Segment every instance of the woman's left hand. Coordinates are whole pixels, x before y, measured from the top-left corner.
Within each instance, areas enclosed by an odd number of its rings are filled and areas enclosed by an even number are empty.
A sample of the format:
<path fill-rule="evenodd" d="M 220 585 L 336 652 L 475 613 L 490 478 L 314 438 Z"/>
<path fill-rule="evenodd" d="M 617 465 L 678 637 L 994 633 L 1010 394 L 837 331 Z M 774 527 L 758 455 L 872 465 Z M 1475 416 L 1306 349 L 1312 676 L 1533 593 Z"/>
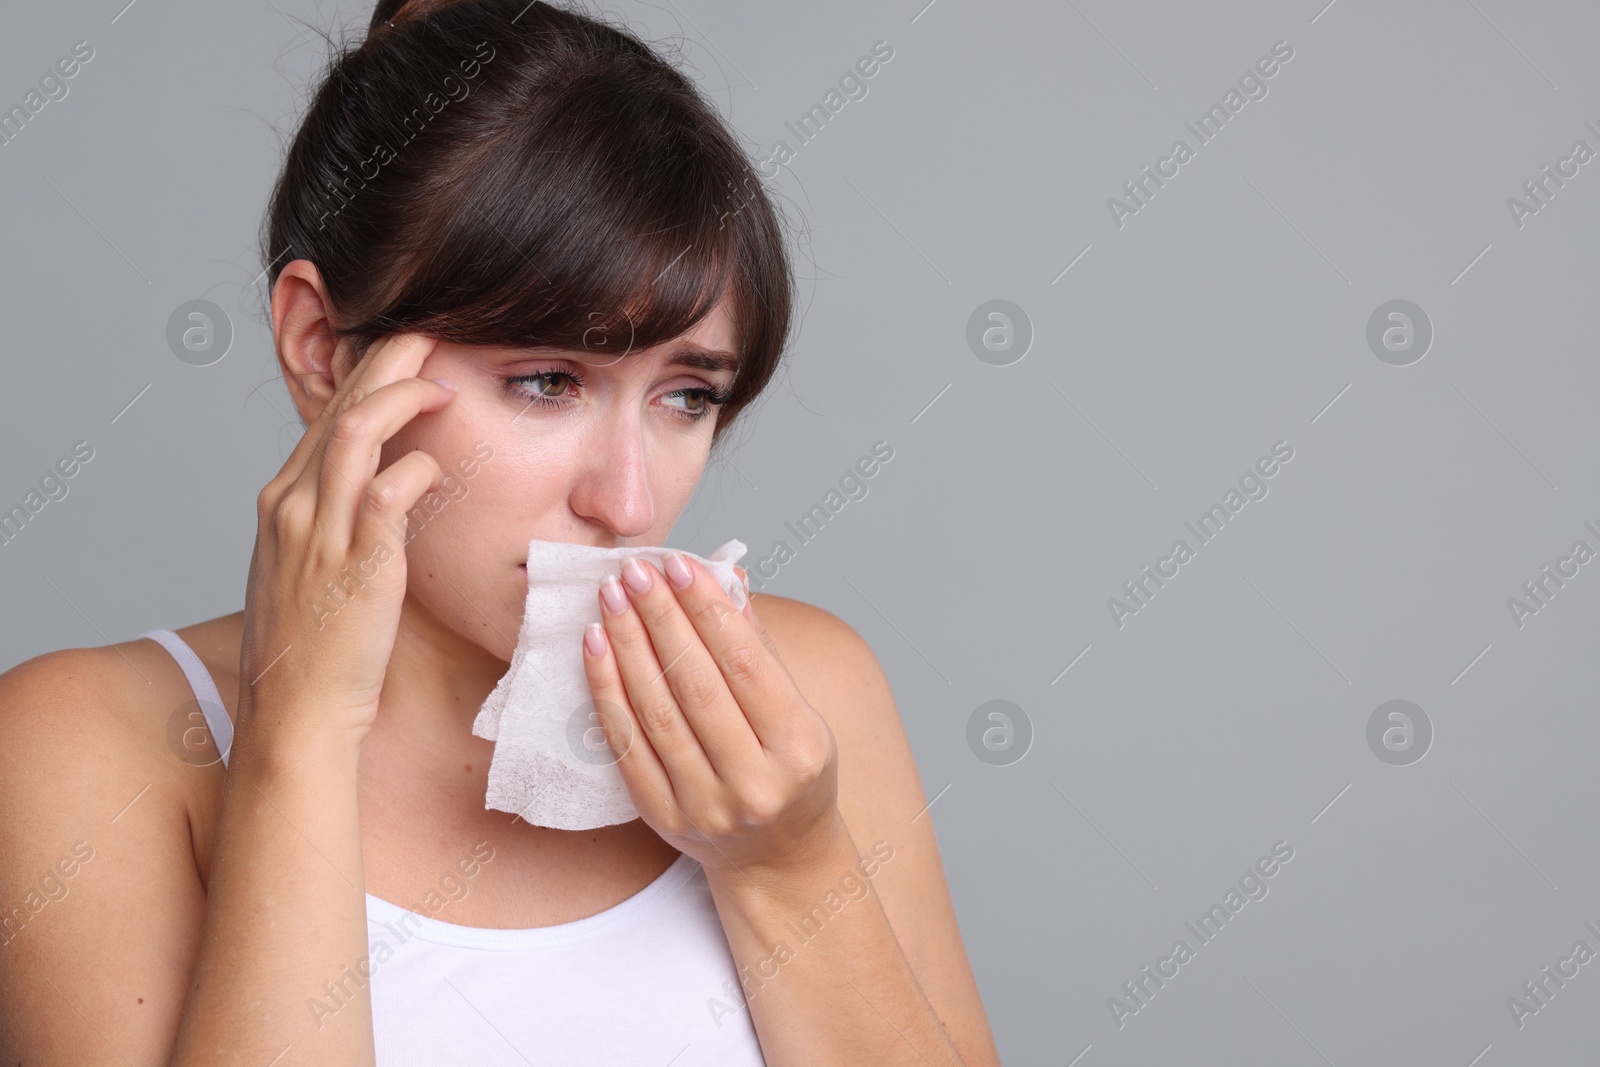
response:
<path fill-rule="evenodd" d="M 586 632 L 584 662 L 592 698 L 608 743 L 642 819 L 673 846 L 700 862 L 710 877 L 783 873 L 826 858 L 844 830 L 837 809 L 837 750 L 831 729 L 798 690 L 748 599 L 743 611 L 735 609 L 718 581 L 689 556 L 666 557 L 666 575 L 645 560 L 625 560 L 621 583 L 610 579 L 600 590 L 603 625 Z"/>

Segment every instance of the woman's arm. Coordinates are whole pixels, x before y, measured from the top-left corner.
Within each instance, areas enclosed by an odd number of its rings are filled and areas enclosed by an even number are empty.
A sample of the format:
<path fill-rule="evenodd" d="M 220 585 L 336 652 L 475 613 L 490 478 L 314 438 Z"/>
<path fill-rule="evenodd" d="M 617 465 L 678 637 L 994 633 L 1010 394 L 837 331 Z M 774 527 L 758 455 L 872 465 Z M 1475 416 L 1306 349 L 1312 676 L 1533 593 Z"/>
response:
<path fill-rule="evenodd" d="M 211 872 L 204 935 L 172 1064 L 215 1064 L 286 1067 L 291 1064 L 374 1064 L 364 884 L 357 802 L 358 748 L 319 730 L 295 739 L 260 725 L 282 709 L 257 707 L 237 723 Z M 304 722 L 309 716 L 284 716 Z"/>
<path fill-rule="evenodd" d="M 886 678 L 869 646 L 844 621 L 814 606 L 787 598 L 759 595 L 759 610 L 796 683 L 828 722 L 839 748 L 839 810 L 846 829 L 822 864 L 790 872 L 759 891 L 735 873 L 712 885 L 769 1064 L 834 1063 L 999 1065 L 997 1051 L 958 928 L 920 778 Z M 780 963 L 780 943 L 791 959 Z"/>
<path fill-rule="evenodd" d="M 958 977 L 942 979 L 936 1010 L 918 976 L 935 983 L 939 966 L 968 971 L 927 822 L 909 808 L 925 806 L 908 747 L 876 659 L 852 629 L 823 611 L 801 627 L 782 622 L 770 631 L 748 597 L 742 608 L 693 557 L 668 552 L 659 568 L 647 561 L 623 561 L 621 581 L 607 580 L 601 587 L 602 621 L 585 632 L 584 663 L 596 710 L 635 805 L 651 828 L 702 864 L 742 978 L 770 979 L 745 995 L 764 1055 L 773 1067 L 815 1063 L 952 1065 L 996 1063 L 975 987 Z M 891 909 L 864 895 L 847 907 L 839 897 L 860 888 L 845 879 L 871 874 L 855 843 L 907 842 L 905 871 L 920 887 L 895 897 L 906 937 L 927 936 L 917 970 L 909 963 L 891 924 Z M 796 946 L 784 941 L 815 904 L 815 934 Z"/>
<path fill-rule="evenodd" d="M 880 868 L 870 851 L 859 853 L 841 818 L 837 837 L 828 852 L 781 870 L 733 872 L 710 878 L 710 885 L 739 973 L 746 1001 L 769 1067 L 790 1067 L 818 1063 L 842 1065 L 952 1067 L 999 1063 L 991 1057 L 965 1059 L 930 1003 L 891 928 L 877 894 L 869 892 L 853 900 L 854 886 L 871 883 L 865 872 Z"/>
<path fill-rule="evenodd" d="M 0 850 L 8 878 L 92 831 L 115 847 L 96 872 L 108 878 L 103 894 L 31 920 L 62 919 L 47 942 L 0 964 L 0 981 L 22 994 L 5 1008 L 9 1043 L 48 1063 L 112 1062 L 157 1064 L 360 1065 L 374 1061 L 357 788 L 358 749 L 376 717 L 406 586 L 404 513 L 443 478 L 437 460 L 415 448 L 379 470 L 383 443 L 422 411 L 437 411 L 454 401 L 454 387 L 416 377 L 437 339 L 407 334 L 384 336 L 348 374 L 292 374 L 286 380 L 309 427 L 278 474 L 257 494 L 258 532 L 246 590 L 240 694 L 208 886 L 196 893 L 193 855 L 174 858 L 176 814 L 186 811 L 171 765 L 158 770 L 141 741 L 148 777 L 135 792 L 140 744 L 121 752 L 100 722 L 122 712 L 110 694 L 137 691 L 124 670 L 119 685 L 86 683 L 76 665 L 128 657 L 121 649 L 85 652 L 5 679 L 0 704 L 13 735 L 0 737 L 0 799 L 7 801 Z M 375 559 L 382 565 L 351 605 L 330 622 L 313 608 L 334 578 Z M 138 831 L 97 822 L 110 802 L 132 809 L 148 791 L 157 828 Z M 283 337 L 290 299 L 280 282 L 273 301 L 275 336 Z M 136 990 L 153 981 L 155 1000 L 147 1013 Z M 73 1002 L 71 991 L 87 989 L 88 1008 Z"/>
<path fill-rule="evenodd" d="M 366 952 L 353 753 L 304 745 L 286 759 L 280 749 L 256 746 L 244 722 L 237 733 L 207 893 L 196 869 L 182 774 L 198 773 L 171 754 L 159 735 L 162 712 L 131 713 L 123 696 L 147 685 L 152 655 L 141 672 L 119 649 L 71 649 L 36 657 L 0 676 L 0 1003 L 0 1063 L 151 1066 L 175 1064 L 371 1064 L 370 998 L 355 986 L 338 1015 L 317 1020 L 307 1003 Z"/>
<path fill-rule="evenodd" d="M 0 1063 L 159 1066 L 168 1064 L 206 906 L 195 864 L 183 796 L 173 785 L 173 755 L 114 694 L 135 692 L 146 683 L 118 653 L 106 649 L 68 649 L 35 657 L 0 675 L 0 913 Z"/>
<path fill-rule="evenodd" d="M 257 495 L 258 532 L 247 585 L 235 735 L 211 871 L 205 932 L 175 1056 L 176 1064 L 364 1065 L 374 1061 L 357 780 L 360 746 L 375 720 L 407 586 L 404 513 L 443 477 L 436 459 L 413 449 L 380 470 L 383 444 L 423 410 L 438 410 L 454 401 L 454 387 L 416 377 L 437 339 L 407 333 L 382 337 L 342 380 L 321 371 L 285 379 L 309 428 L 280 471 Z M 330 619 L 315 610 L 325 588 L 354 569 L 363 579 L 362 592 Z M 273 300 L 275 337 L 309 326 L 285 326 L 291 299 L 281 281 Z M 366 565 L 380 564 L 369 580 Z"/>

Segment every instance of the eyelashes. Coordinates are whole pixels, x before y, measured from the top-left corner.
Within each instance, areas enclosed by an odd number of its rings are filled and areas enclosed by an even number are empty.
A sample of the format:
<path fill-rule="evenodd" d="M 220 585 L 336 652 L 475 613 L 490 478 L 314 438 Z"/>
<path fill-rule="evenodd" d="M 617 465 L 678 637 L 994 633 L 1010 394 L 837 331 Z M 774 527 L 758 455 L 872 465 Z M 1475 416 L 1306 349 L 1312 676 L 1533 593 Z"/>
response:
<path fill-rule="evenodd" d="M 549 408 L 561 408 L 571 403 L 569 396 L 573 385 L 580 388 L 585 384 L 582 376 L 573 371 L 550 369 L 506 379 L 509 389 L 522 399 Z M 672 391 L 665 396 L 696 400 L 702 405 L 698 408 L 686 408 L 668 405 L 674 416 L 690 424 L 696 423 L 713 414 L 716 408 L 728 402 L 732 393 L 715 387 L 692 387 Z M 570 382 L 558 392 L 549 392 L 538 384 L 552 379 Z"/>

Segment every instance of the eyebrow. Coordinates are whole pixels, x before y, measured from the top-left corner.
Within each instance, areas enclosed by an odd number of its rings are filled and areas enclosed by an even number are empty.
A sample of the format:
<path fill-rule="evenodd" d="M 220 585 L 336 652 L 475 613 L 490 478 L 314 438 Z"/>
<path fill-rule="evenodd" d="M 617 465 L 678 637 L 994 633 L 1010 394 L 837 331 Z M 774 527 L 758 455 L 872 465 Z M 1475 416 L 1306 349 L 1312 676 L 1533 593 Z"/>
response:
<path fill-rule="evenodd" d="M 679 365 L 711 371 L 736 371 L 740 361 L 738 357 L 732 353 L 721 350 L 712 350 L 691 344 L 684 344 L 675 349 L 667 362 L 671 365 Z"/>
<path fill-rule="evenodd" d="M 665 365 L 675 365 L 695 368 L 713 372 L 722 371 L 736 372 L 742 361 L 735 353 L 720 349 L 709 349 L 693 343 L 685 342 L 671 349 Z M 557 358 L 562 358 L 563 350 L 554 348 L 553 352 Z M 519 356 L 519 360 L 524 359 L 535 358 L 530 356 Z"/>

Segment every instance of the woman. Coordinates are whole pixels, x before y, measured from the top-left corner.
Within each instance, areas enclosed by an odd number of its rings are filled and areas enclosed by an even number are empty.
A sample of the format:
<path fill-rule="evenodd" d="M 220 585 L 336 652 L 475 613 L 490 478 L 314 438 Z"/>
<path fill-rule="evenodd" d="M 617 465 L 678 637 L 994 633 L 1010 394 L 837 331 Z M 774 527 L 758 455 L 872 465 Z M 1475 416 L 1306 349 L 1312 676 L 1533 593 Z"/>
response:
<path fill-rule="evenodd" d="M 385 0 L 365 41 L 337 57 L 293 141 L 262 232 L 276 353 L 306 434 L 258 498 L 259 529 L 242 612 L 114 645 L 44 654 L 1 675 L 0 861 L 12 899 L 0 903 L 0 1053 L 23 1064 L 992 1064 L 998 1059 L 954 919 L 922 787 L 882 671 L 859 635 L 825 610 L 763 594 L 740 613 L 698 564 L 628 567 L 600 591 L 603 624 L 584 636 L 588 683 L 640 819 L 583 833 L 545 829 L 483 806 L 491 747 L 469 725 L 511 658 L 525 595 L 529 538 L 607 546 L 664 544 L 718 442 L 773 375 L 790 323 L 792 277 L 776 214 L 733 137 L 694 85 L 625 31 L 536 2 Z"/>

